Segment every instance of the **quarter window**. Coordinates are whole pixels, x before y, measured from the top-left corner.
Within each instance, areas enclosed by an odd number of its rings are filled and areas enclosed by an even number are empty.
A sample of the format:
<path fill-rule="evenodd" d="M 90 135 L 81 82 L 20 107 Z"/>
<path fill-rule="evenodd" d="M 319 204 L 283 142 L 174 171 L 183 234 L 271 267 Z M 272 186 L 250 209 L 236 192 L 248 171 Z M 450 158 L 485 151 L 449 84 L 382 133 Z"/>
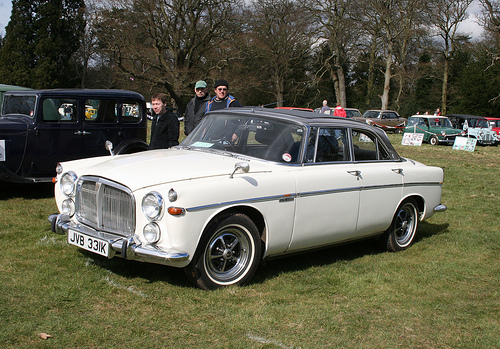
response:
<path fill-rule="evenodd" d="M 378 143 L 377 138 L 373 135 L 364 131 L 357 130 L 353 130 L 352 134 L 353 152 L 355 161 L 368 161 L 385 160 L 389 160 L 390 158 L 386 150 Z"/>
<path fill-rule="evenodd" d="M 118 104 L 116 100 L 98 99 L 87 99 L 85 103 L 85 122 L 90 123 L 117 123 L 118 119 Z"/>

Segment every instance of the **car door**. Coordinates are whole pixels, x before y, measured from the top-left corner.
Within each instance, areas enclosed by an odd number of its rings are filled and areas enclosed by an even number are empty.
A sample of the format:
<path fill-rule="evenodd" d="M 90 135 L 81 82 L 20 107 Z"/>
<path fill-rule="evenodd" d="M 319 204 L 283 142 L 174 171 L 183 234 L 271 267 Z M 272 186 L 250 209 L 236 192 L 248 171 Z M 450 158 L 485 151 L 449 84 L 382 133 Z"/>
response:
<path fill-rule="evenodd" d="M 55 167 L 58 162 L 80 158 L 82 153 L 82 138 L 78 135 L 81 130 L 81 123 L 78 118 L 78 101 L 76 98 L 67 96 L 42 96 L 38 106 L 39 109 L 36 116 L 36 124 L 34 128 L 34 138 L 30 172 L 26 176 L 50 177 L 55 175 Z"/>
<path fill-rule="evenodd" d="M 359 208 L 356 236 L 360 237 L 369 235 L 386 230 L 390 224 L 395 211 L 401 199 L 403 191 L 403 182 L 404 174 L 401 165 L 401 163 L 390 159 L 382 144 L 375 135 L 367 131 L 354 129 L 352 132 L 352 148 L 353 152 L 352 156 L 355 163 L 354 168 L 360 185 Z"/>
<path fill-rule="evenodd" d="M 302 170 L 295 172 L 297 187 L 296 210 L 293 233 L 289 251 L 304 249 L 349 239 L 355 235 L 359 204 L 360 182 L 355 172 L 355 165 L 350 160 L 349 144 L 347 135 L 349 129 L 341 128 L 313 128 L 310 133 L 306 150 L 306 163 Z"/>

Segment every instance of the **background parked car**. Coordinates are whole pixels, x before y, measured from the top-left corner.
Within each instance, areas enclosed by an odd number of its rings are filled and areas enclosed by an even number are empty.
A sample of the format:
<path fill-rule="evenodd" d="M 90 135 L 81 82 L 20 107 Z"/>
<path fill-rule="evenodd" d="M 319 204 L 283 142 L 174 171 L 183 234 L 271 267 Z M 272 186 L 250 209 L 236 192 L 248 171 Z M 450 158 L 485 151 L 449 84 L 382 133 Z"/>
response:
<path fill-rule="evenodd" d="M 136 152 L 146 150 L 148 146 L 146 142 L 147 124 L 145 102 L 143 96 L 134 92 L 118 90 L 59 90 L 40 90 L 10 91 L 5 93 L 0 121 L 0 180 L 15 182 L 50 182 L 55 175 L 57 162 L 109 154 L 105 147 L 106 139 L 114 144 L 114 151 L 119 154 Z"/>
<path fill-rule="evenodd" d="M 450 119 L 454 127 L 461 129 L 467 132 L 467 136 L 471 137 L 476 139 L 478 144 L 483 145 L 494 145 L 498 140 L 497 133 L 493 131 L 491 126 L 485 118 L 481 116 L 461 114 L 451 114 L 447 115 Z"/>
<path fill-rule="evenodd" d="M 0 84 L 0 112 L 4 94 L 8 91 L 19 90 L 29 90 L 29 88 L 18 86 L 2 84 Z"/>
<path fill-rule="evenodd" d="M 424 135 L 423 141 L 427 142 L 432 145 L 435 145 L 439 143 L 453 144 L 457 135 L 466 135 L 463 130 L 454 128 L 451 122 L 447 117 L 431 115 L 414 115 L 408 118 L 408 122 L 404 130 L 405 133 L 423 133 Z"/>
<path fill-rule="evenodd" d="M 493 131 L 497 133 L 497 138 L 500 137 L 500 118 L 498 118 L 486 117 Z M 500 141 L 500 139 L 497 140 Z"/>
<path fill-rule="evenodd" d="M 348 118 L 357 118 L 362 117 L 362 113 L 358 110 L 360 109 L 352 108 L 345 108 L 346 116 Z"/>
<path fill-rule="evenodd" d="M 383 129 L 386 131 L 392 131 L 396 133 L 401 132 L 404 128 L 406 124 L 407 120 L 399 115 L 396 111 L 384 110 L 368 110 L 364 112 L 363 117 L 353 117 L 357 120 L 363 121 L 369 124 Z"/>

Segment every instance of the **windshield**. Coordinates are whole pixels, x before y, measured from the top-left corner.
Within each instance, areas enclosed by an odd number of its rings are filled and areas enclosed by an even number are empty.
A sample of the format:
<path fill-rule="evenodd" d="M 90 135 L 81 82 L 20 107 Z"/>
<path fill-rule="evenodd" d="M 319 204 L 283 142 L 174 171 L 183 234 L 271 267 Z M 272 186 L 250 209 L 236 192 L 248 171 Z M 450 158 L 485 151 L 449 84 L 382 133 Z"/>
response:
<path fill-rule="evenodd" d="M 303 126 L 289 122 L 261 117 L 244 115 L 234 115 L 226 114 L 210 114 L 205 117 L 200 125 L 182 142 L 180 146 L 219 150 L 250 156 L 266 160 L 279 162 L 294 163 L 299 161 L 299 153 L 305 131 Z"/>
<path fill-rule="evenodd" d="M 345 109 L 347 118 L 358 117 L 362 117 L 362 115 L 360 111 L 356 109 Z"/>
<path fill-rule="evenodd" d="M 5 95 L 4 98 L 2 110 L 2 116 L 14 114 L 18 114 L 25 115 L 30 117 L 34 117 L 34 111 L 36 103 L 36 95 Z"/>

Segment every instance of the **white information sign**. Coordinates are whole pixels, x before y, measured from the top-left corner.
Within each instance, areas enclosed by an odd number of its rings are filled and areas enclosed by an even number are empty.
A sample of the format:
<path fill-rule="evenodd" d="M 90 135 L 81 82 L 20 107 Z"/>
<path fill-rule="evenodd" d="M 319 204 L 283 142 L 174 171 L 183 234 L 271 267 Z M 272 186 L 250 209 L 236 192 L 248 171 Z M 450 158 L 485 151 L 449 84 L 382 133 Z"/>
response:
<path fill-rule="evenodd" d="M 458 137 L 458 135 L 455 139 L 453 146 L 453 149 L 459 150 L 463 150 L 473 152 L 475 149 L 476 144 L 477 140 L 474 138 L 462 137 Z"/>
<path fill-rule="evenodd" d="M 423 141 L 424 134 L 422 133 L 404 133 L 403 135 L 402 144 L 401 142 L 402 145 L 421 146 Z"/>
<path fill-rule="evenodd" d="M 5 140 L 0 140 L 0 161 L 6 161 L 6 157 L 5 144 Z"/>

